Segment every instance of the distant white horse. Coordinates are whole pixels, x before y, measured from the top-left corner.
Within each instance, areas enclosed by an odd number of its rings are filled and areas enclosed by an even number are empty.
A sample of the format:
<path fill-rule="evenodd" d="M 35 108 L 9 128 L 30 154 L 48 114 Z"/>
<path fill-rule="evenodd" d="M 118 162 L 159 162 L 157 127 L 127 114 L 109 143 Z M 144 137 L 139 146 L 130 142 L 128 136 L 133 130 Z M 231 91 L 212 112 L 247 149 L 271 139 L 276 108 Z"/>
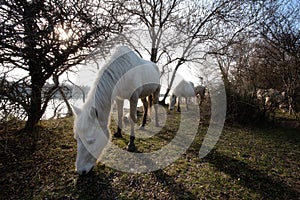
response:
<path fill-rule="evenodd" d="M 284 92 L 280 92 L 276 89 L 271 88 L 269 89 L 258 89 L 256 94 L 260 104 L 263 108 L 265 110 L 270 110 L 275 111 L 276 108 L 279 108 L 283 112 L 287 112 L 288 110 L 287 108 L 288 106 L 286 93 Z"/>
<path fill-rule="evenodd" d="M 144 106 L 144 118 L 142 126 L 145 126 L 147 111 L 147 96 L 153 95 L 153 100 L 155 111 L 156 126 L 158 126 L 157 110 L 160 87 L 160 83 L 159 79 L 160 75 L 158 67 L 153 63 L 142 59 L 127 47 L 118 47 L 108 63 L 100 71 L 92 89 L 89 94 L 86 102 L 82 108 L 73 107 L 75 117 L 74 126 L 74 131 L 77 142 L 77 148 L 76 169 L 79 174 L 84 174 L 90 171 L 95 164 L 98 158 L 101 157 L 103 150 L 110 140 L 110 132 L 108 127 L 110 122 L 110 113 L 114 102 L 116 101 L 118 113 L 118 130 L 115 136 L 121 137 L 123 108 L 124 99 L 128 99 L 130 103 L 131 132 L 130 141 L 128 145 L 128 151 L 135 151 L 134 138 L 134 123 L 137 121 L 136 116 L 138 99 L 141 98 Z"/>
<path fill-rule="evenodd" d="M 183 96 L 186 100 L 186 107 L 188 111 L 188 97 L 195 97 L 194 85 L 192 82 L 188 82 L 184 80 L 183 80 L 174 88 L 173 93 L 170 100 L 170 105 L 169 109 L 172 110 L 174 109 L 176 102 L 177 97 L 178 99 L 177 111 L 180 112 L 181 110 L 180 105 L 181 99 Z"/>

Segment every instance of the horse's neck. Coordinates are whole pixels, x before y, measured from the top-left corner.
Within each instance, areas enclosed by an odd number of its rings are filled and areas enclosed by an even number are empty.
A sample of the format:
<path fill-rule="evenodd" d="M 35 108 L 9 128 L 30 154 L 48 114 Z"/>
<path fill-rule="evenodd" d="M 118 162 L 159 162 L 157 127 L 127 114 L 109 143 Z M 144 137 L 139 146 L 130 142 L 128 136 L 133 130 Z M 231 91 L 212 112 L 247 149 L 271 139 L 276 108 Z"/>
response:
<path fill-rule="evenodd" d="M 95 103 L 95 107 L 98 113 L 98 120 L 100 124 L 101 127 L 107 126 L 107 125 L 109 122 L 109 118 L 111 109 L 111 105 L 112 105 L 110 101 L 104 101 L 109 103 L 100 104 L 102 103 L 96 104 Z M 104 100 L 103 98 L 102 100 Z"/>
<path fill-rule="evenodd" d="M 99 124 L 101 127 L 105 127 L 107 126 L 109 121 L 109 117 L 111 106 L 111 101 L 106 100 L 109 98 L 104 98 L 106 97 L 98 94 L 98 97 L 94 96 L 96 95 L 95 90 L 94 91 L 90 91 L 92 92 L 90 98 L 88 98 L 84 106 L 83 107 L 83 111 L 86 112 L 87 115 L 91 115 L 91 114 L 93 111 L 93 109 L 97 109 L 96 110 L 95 116 L 92 117 L 97 117 L 98 122 L 99 120 Z"/>
<path fill-rule="evenodd" d="M 115 99 L 115 87 L 121 77 L 134 67 L 140 65 L 142 60 L 132 52 L 128 52 L 119 56 L 113 61 L 106 66 L 99 74 L 94 86 L 92 93 L 93 100 L 92 105 L 94 105 L 98 112 L 99 120 L 108 121 L 111 107 Z"/>

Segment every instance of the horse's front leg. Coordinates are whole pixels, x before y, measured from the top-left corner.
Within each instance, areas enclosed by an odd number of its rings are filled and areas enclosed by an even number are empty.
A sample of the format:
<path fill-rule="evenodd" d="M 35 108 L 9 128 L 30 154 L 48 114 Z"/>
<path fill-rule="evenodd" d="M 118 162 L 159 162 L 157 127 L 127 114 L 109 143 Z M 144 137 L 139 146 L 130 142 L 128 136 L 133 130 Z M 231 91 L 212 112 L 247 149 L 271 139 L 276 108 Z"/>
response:
<path fill-rule="evenodd" d="M 118 128 L 116 133 L 114 135 L 115 137 L 120 138 L 122 137 L 121 130 L 122 132 L 122 122 L 123 112 L 124 100 L 120 100 L 118 99 L 116 100 L 117 106 L 117 110 L 118 120 L 117 125 L 118 123 Z"/>
<path fill-rule="evenodd" d="M 159 127 L 158 116 L 158 105 L 159 101 L 160 87 L 155 91 L 154 96 L 154 100 L 153 100 L 155 112 L 155 123 L 156 127 Z"/>
<path fill-rule="evenodd" d="M 128 146 L 128 148 L 127 146 L 129 152 L 134 152 L 136 148 L 135 147 L 134 141 L 135 139 L 134 126 L 137 121 L 136 112 L 137 114 L 137 106 L 138 98 L 131 98 L 130 101 L 130 117 L 131 131 L 130 140 Z"/>

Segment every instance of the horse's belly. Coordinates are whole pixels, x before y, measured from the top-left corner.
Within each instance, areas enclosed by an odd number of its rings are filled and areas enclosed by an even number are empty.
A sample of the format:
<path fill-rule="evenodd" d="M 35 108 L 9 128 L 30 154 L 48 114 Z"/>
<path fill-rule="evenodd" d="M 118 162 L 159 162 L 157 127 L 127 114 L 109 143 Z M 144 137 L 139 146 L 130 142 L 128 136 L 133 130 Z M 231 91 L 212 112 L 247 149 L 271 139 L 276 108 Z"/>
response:
<path fill-rule="evenodd" d="M 147 84 L 149 85 L 144 85 L 142 89 L 140 90 L 139 97 L 140 98 L 146 97 L 150 95 L 151 94 L 152 94 L 158 89 L 159 85 L 160 84 Z"/>
<path fill-rule="evenodd" d="M 138 86 L 135 88 L 131 88 L 125 87 L 119 88 L 117 93 L 116 96 L 119 99 L 130 99 L 134 96 L 141 98 L 146 97 L 152 94 L 158 89 L 159 85 L 160 84 L 145 84 L 147 85 Z"/>
<path fill-rule="evenodd" d="M 117 97 L 120 99 L 130 99 L 133 95 L 136 97 L 140 98 L 148 96 L 157 90 L 159 83 L 160 85 L 159 75 L 160 77 L 159 70 L 155 67 L 157 66 L 150 62 L 144 61 L 139 65 L 133 68 L 124 74 L 119 80 L 116 86 L 117 90 Z"/>

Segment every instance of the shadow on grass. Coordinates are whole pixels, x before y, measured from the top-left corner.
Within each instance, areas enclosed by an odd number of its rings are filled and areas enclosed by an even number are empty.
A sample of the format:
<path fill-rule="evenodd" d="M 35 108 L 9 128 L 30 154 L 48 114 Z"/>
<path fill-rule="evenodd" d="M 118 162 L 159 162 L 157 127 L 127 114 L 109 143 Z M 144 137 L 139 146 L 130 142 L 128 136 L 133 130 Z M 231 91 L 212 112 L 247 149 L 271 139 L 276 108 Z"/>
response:
<path fill-rule="evenodd" d="M 197 197 L 191 192 L 182 184 L 178 182 L 175 181 L 175 178 L 167 174 L 162 170 L 158 170 L 154 172 L 153 173 L 158 181 L 167 189 L 169 193 L 177 199 L 197 199 Z"/>
<path fill-rule="evenodd" d="M 212 151 L 204 160 L 214 165 L 218 170 L 223 172 L 231 176 L 231 177 L 239 180 L 240 184 L 250 189 L 254 192 L 259 194 L 265 199 L 298 199 L 300 195 L 300 192 L 286 184 L 282 180 L 269 176 L 266 172 L 262 172 L 256 169 L 250 168 L 252 167 L 243 162 L 228 156 L 222 154 L 216 151 Z"/>
<path fill-rule="evenodd" d="M 273 128 L 266 129 L 268 128 L 260 129 L 262 130 L 261 132 L 257 132 L 256 134 L 262 136 L 260 137 L 265 137 L 278 143 L 287 142 L 292 144 L 297 145 L 300 143 L 300 137 L 299 130 L 292 128 L 277 126 L 275 130 L 275 128 L 271 129 Z"/>
<path fill-rule="evenodd" d="M 83 176 L 79 176 L 76 183 L 76 192 L 79 199 L 87 199 L 85 200 L 92 199 L 114 199 L 117 195 L 112 185 L 111 186 L 112 179 L 111 175 L 107 174 L 105 174 L 103 169 L 98 169 L 96 173 L 93 169 L 89 174 Z"/>

